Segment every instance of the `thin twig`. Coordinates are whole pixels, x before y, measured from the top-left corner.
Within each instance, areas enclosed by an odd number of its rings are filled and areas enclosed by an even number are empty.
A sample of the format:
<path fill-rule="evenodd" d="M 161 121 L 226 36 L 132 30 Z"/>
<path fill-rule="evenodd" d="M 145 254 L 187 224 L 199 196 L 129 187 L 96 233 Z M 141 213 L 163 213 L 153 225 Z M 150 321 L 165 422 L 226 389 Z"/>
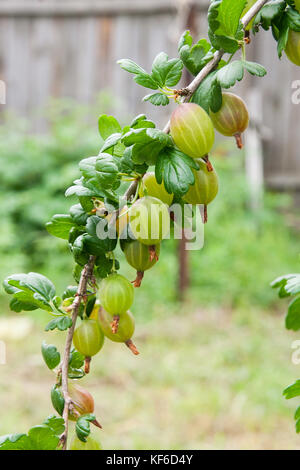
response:
<path fill-rule="evenodd" d="M 82 271 L 76 297 L 72 306 L 72 326 L 68 331 L 61 371 L 62 385 L 62 390 L 65 401 L 63 416 L 65 423 L 65 431 L 61 437 L 62 447 L 66 451 L 68 430 L 68 416 L 70 407 L 72 403 L 71 399 L 68 393 L 68 369 L 71 346 L 80 304 L 83 297 L 86 293 L 88 281 L 92 277 L 95 260 L 95 256 L 91 256 L 89 261 L 85 266 Z M 221 50 L 215 53 L 213 59 L 207 64 L 184 90 L 184 95 L 181 102 L 188 102 L 201 83 L 218 64 L 223 56 L 225 51 Z M 246 27 L 266 3 L 269 0 L 258 0 L 242 19 L 243 26 Z M 122 199 L 127 201 L 136 193 L 138 186 L 138 180 L 135 180 L 128 188 Z M 119 214 L 119 210 L 116 210 L 110 222 L 110 226 L 115 222 Z M 137 350 L 132 346 L 132 341 L 126 343 L 135 354 L 138 354 Z M 168 122 L 163 131 L 168 134 L 170 130 L 170 122 Z"/>
<path fill-rule="evenodd" d="M 68 427 L 68 416 L 70 408 L 72 401 L 69 395 L 68 390 L 68 373 L 70 352 L 72 343 L 73 336 L 81 302 L 82 298 L 86 295 L 87 287 L 89 279 L 92 277 L 95 260 L 95 256 L 91 256 L 88 263 L 84 267 L 82 271 L 78 288 L 76 296 L 72 306 L 73 313 L 72 314 L 72 326 L 69 328 L 67 336 L 61 370 L 62 390 L 65 402 L 64 406 L 63 417 L 65 424 L 65 430 L 61 437 L 62 446 L 63 450 L 66 450 L 67 443 Z"/>

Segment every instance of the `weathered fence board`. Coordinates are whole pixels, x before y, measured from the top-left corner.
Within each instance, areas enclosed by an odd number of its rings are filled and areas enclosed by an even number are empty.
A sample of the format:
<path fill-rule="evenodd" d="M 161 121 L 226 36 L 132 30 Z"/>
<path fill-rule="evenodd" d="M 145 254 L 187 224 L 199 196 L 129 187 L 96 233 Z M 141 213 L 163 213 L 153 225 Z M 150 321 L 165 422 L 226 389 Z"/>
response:
<path fill-rule="evenodd" d="M 155 108 L 148 103 L 142 103 L 142 97 L 147 91 L 134 83 L 131 76 L 120 69 L 116 62 L 118 58 L 129 57 L 150 70 L 153 57 L 163 49 L 171 56 L 177 53 L 176 39 L 184 22 L 177 15 L 179 6 L 182 14 L 185 0 L 9 0 L 0 0 L 0 79 L 5 81 L 7 88 L 7 107 L 11 108 L 26 116 L 33 110 L 46 104 L 51 96 L 58 97 L 69 96 L 83 103 L 92 102 L 101 89 L 111 90 L 121 103 L 120 113 L 127 117 L 144 111 L 162 126 L 170 113 L 170 108 Z M 264 145 L 266 179 L 274 187 L 300 187 L 300 142 L 299 121 L 300 106 L 292 103 L 292 82 L 300 78 L 299 69 L 288 62 L 284 57 L 280 63 L 276 56 L 276 46 L 269 33 L 261 32 L 247 49 L 247 56 L 265 65 L 269 75 L 261 80 L 250 76 L 237 89 L 247 100 L 247 90 L 255 80 L 263 99 L 263 120 L 272 132 L 272 137 Z M 196 5 L 196 24 L 200 35 L 207 35 L 205 14 L 209 4 L 208 0 L 197 0 Z M 46 123 L 40 119 L 35 121 L 36 130 L 45 130 Z"/>

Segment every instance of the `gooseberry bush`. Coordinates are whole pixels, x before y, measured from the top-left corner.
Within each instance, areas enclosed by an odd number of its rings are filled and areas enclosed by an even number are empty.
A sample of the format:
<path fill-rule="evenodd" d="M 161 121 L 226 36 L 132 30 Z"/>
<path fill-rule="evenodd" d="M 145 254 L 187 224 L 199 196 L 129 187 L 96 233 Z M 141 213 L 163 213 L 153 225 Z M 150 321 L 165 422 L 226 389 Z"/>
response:
<path fill-rule="evenodd" d="M 42 355 L 48 368 L 55 372 L 55 380 L 50 394 L 53 407 L 57 414 L 50 415 L 42 424 L 30 429 L 27 434 L 10 434 L 0 438 L 0 449 L 101 450 L 101 444 L 93 433 L 92 426 L 102 427 L 94 412 L 94 400 L 90 393 L 79 385 L 78 381 L 92 370 L 95 355 L 102 354 L 103 343 L 108 340 L 126 345 L 133 354 L 138 355 L 139 351 L 133 341 L 135 321 L 130 309 L 134 301 L 136 289 L 141 286 L 144 274 L 148 270 L 154 268 L 159 261 L 162 240 L 168 238 L 176 225 L 184 229 L 185 217 L 177 218 L 174 206 L 192 205 L 192 215 L 200 204 L 203 222 L 208 222 L 207 206 L 217 197 L 219 180 L 209 155 L 215 141 L 215 131 L 236 139 L 238 147 L 242 148 L 242 134 L 248 126 L 249 118 L 247 107 L 242 99 L 227 91 L 243 78 L 246 72 L 261 78 L 267 73 L 263 66 L 246 60 L 246 46 L 260 29 L 271 30 L 277 44 L 279 58 L 285 49 L 287 56 L 294 64 L 300 65 L 300 25 L 299 2 L 283 1 L 212 0 L 208 12 L 208 40 L 204 39 L 195 42 L 188 30 L 183 33 L 178 44 L 178 57 L 170 59 L 163 51 L 155 57 L 150 73 L 130 59 L 123 59 L 118 62 L 122 69 L 130 73 L 137 84 L 151 90 L 143 99 L 154 106 L 166 106 L 173 100 L 177 105 L 164 129 L 160 130 L 144 115 L 139 115 L 123 128 L 114 116 L 101 115 L 98 122 L 100 134 L 104 142 L 98 155 L 83 159 L 79 164 L 80 177 L 66 191 L 66 197 L 78 198 L 67 214 L 55 214 L 45 226 L 49 233 L 66 241 L 74 260 L 74 285 L 66 287 L 62 295 L 58 295 L 52 282 L 41 274 L 34 273 L 10 275 L 4 282 L 5 291 L 13 297 L 10 303 L 11 310 L 17 312 L 41 309 L 49 313 L 51 319 L 44 330 L 66 332 L 66 344 L 62 355 L 53 344 L 42 343 Z M 127 262 L 138 271 L 133 282 L 118 273 L 121 262 Z M 179 84 L 184 68 L 193 76 L 191 83 L 182 89 Z M 75 421 L 75 434 L 68 440 L 68 421 Z M 119 242 L 124 255 L 121 260 L 116 258 L 116 249 Z"/>

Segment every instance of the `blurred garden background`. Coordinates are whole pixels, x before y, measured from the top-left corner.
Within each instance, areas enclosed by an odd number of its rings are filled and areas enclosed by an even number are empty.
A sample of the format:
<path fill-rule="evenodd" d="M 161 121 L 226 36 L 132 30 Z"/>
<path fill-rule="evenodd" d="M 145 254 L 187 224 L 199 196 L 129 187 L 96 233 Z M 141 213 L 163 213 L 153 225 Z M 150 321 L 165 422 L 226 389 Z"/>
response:
<path fill-rule="evenodd" d="M 135 358 L 124 346 L 107 342 L 92 364 L 93 374 L 83 380 L 95 398 L 97 415 L 104 428 L 99 434 L 105 449 L 300 449 L 300 443 L 292 420 L 295 403 L 289 403 L 282 397 L 282 390 L 299 376 L 299 367 L 291 362 L 291 342 L 300 337 L 284 329 L 284 302 L 279 303 L 269 284 L 279 274 L 299 271 L 299 235 L 300 225 L 297 189 L 300 179 L 299 155 L 295 139 L 289 147 L 286 167 L 274 149 L 277 124 L 265 117 L 264 125 L 271 130 L 271 143 L 260 135 L 265 158 L 265 189 L 258 207 L 253 207 L 251 180 L 245 169 L 245 152 L 238 152 L 230 140 L 217 140 L 211 158 L 220 177 L 220 193 L 209 209 L 209 222 L 205 229 L 205 243 L 202 250 L 189 252 L 189 284 L 183 303 L 178 300 L 179 264 L 177 241 L 164 241 L 159 263 L 145 275 L 142 288 L 137 291 L 133 310 L 136 320 L 135 341 L 141 353 Z M 3 12 L 0 5 L 0 22 L 6 30 L 10 46 L 9 67 L 4 49 L 0 50 L 0 77 L 7 85 L 7 104 L 1 108 L 0 142 L 0 212 L 1 216 L 0 245 L 0 280 L 13 273 L 34 271 L 41 272 L 55 283 L 59 295 L 68 284 L 75 284 L 72 275 L 73 264 L 66 242 L 50 236 L 45 229 L 45 224 L 53 214 L 67 212 L 71 202 L 64 197 L 64 191 L 78 176 L 77 164 L 82 158 L 98 154 L 102 142 L 96 126 L 99 114 L 112 113 L 125 124 L 141 111 L 162 122 L 171 110 L 152 110 L 150 104 L 140 104 L 140 96 L 133 95 L 125 72 L 120 71 L 110 50 L 105 55 L 99 37 L 96 45 L 87 41 L 85 46 L 97 50 L 97 73 L 91 89 L 76 72 L 77 89 L 68 93 L 69 60 L 80 70 L 87 66 L 76 54 L 69 56 L 66 43 L 61 45 L 64 54 L 60 71 L 62 87 L 41 91 L 48 68 L 37 68 L 34 58 L 20 54 L 21 34 L 33 34 L 28 24 L 31 20 L 41 36 L 49 39 L 44 53 L 41 43 L 27 41 L 24 46 L 30 50 L 40 47 L 39 57 L 49 57 L 50 20 L 68 21 L 52 14 L 40 18 L 32 13 L 18 18 Z M 62 349 L 66 333 L 43 332 L 49 318 L 40 310 L 27 314 L 16 314 L 9 311 L 9 298 L 1 289 L 0 340 L 5 341 L 7 350 L 6 365 L 0 365 L 0 399 L 2 404 L 0 434 L 19 432 L 39 423 L 51 412 L 50 389 L 56 377 L 45 368 L 40 351 L 43 339 Z M 122 35 L 112 35 L 109 42 L 122 46 L 124 55 L 138 61 L 143 67 L 143 49 L 175 53 L 168 27 L 160 29 L 160 40 L 148 47 L 137 26 L 145 15 L 150 24 L 155 14 L 162 15 L 162 24 L 170 25 L 173 17 L 178 18 L 178 4 L 172 3 L 170 10 L 135 14 L 128 11 L 118 18 L 119 22 L 133 21 L 136 26 L 122 44 Z M 26 59 L 39 76 L 36 100 L 21 103 L 15 88 L 22 62 L 26 70 Z M 111 15 L 98 12 L 86 20 L 102 21 L 102 39 L 109 36 Z M 75 22 L 80 18 L 70 15 L 66 36 L 76 47 Z M 121 272 L 134 280 L 134 272 L 120 255 Z M 290 91 L 284 90 L 291 120 L 296 111 L 289 97 Z M 263 105 L 271 115 L 268 94 L 260 90 Z M 195 27 L 199 34 L 207 34 L 201 18 Z M 270 70 L 271 84 L 283 63 Z M 290 77 L 296 79 L 299 74 L 296 67 L 289 66 Z M 116 81 L 110 84 L 108 69 L 115 69 Z M 195 2 L 201 15 L 208 2 Z M 270 174 L 270 156 L 273 152 L 275 172 Z M 251 87 L 249 83 L 241 92 L 245 98 Z M 283 98 L 278 94 L 276 104 Z M 185 26 L 178 21 L 178 29 Z"/>

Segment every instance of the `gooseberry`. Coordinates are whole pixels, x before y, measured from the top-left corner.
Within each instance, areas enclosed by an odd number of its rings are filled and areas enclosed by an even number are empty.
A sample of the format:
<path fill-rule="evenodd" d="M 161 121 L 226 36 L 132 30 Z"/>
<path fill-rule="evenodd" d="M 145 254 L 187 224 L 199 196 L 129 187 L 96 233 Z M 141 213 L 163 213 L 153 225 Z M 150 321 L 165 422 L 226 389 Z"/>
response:
<path fill-rule="evenodd" d="M 220 110 L 216 113 L 210 112 L 210 116 L 216 130 L 225 136 L 234 136 L 236 139 L 238 147 L 241 148 L 243 147 L 241 135 L 246 129 L 249 123 L 249 114 L 245 102 L 241 98 L 234 94 L 230 93 L 222 93 L 222 105 Z"/>
<path fill-rule="evenodd" d="M 205 110 L 195 103 L 187 103 L 181 104 L 172 112 L 170 126 L 170 133 L 177 147 L 186 154 L 194 158 L 199 158 L 209 153 L 214 143 L 214 130 L 212 122 Z"/>
<path fill-rule="evenodd" d="M 132 284 L 123 276 L 115 273 L 108 276 L 101 281 L 98 293 L 100 302 L 104 309 L 112 315 L 120 315 L 126 312 L 131 306 L 133 302 L 134 298 L 134 290 Z"/>
<path fill-rule="evenodd" d="M 77 351 L 78 351 L 86 357 L 91 357 L 95 355 L 100 351 L 103 346 L 104 342 L 104 336 L 97 320 L 89 318 L 82 321 L 80 325 L 76 329 L 74 333 L 73 340 L 74 345 Z"/>
<path fill-rule="evenodd" d="M 298 66 L 300 66 L 300 32 L 297 32 L 290 29 L 289 31 L 288 38 L 285 50 L 285 52 L 289 60 L 293 63 Z"/>
<path fill-rule="evenodd" d="M 170 219 L 167 206 L 160 200 L 154 197 L 149 196 L 145 196 L 134 203 L 130 209 L 129 213 L 130 227 L 135 238 L 143 244 L 148 245 L 155 245 L 168 236 L 170 229 Z"/>
<path fill-rule="evenodd" d="M 164 183 L 159 184 L 156 179 L 154 172 L 148 172 L 143 176 L 142 181 L 139 192 L 141 198 L 145 196 L 151 196 L 156 198 L 160 200 L 169 206 L 172 204 L 173 199 L 174 195 L 170 194 L 166 191 Z"/>
<path fill-rule="evenodd" d="M 214 200 L 218 192 L 218 177 L 213 168 L 212 171 L 209 171 L 205 162 L 200 159 L 197 162 L 199 166 L 199 170 L 193 170 L 195 181 L 194 185 L 191 185 L 188 191 L 183 198 L 184 202 L 195 205 L 198 204 L 204 204 L 204 222 L 207 222 L 207 205 Z"/>
<path fill-rule="evenodd" d="M 90 433 L 87 437 L 85 442 L 81 441 L 77 436 L 77 435 L 73 436 L 73 437 L 70 444 L 70 450 L 102 450 L 101 442 Z"/>
<path fill-rule="evenodd" d="M 135 325 L 134 318 L 130 311 L 128 311 L 120 316 L 117 333 L 113 334 L 111 326 L 112 316 L 102 308 L 100 310 L 99 319 L 100 325 L 103 331 L 104 335 L 112 341 L 116 342 L 125 343 L 131 350 L 135 355 L 140 354 L 136 348 L 131 339 L 134 333 Z"/>
<path fill-rule="evenodd" d="M 155 265 L 158 260 L 160 252 L 160 244 L 154 245 L 155 256 L 152 255 L 153 249 L 149 251 L 149 247 L 143 244 L 136 240 L 131 242 L 125 242 L 123 249 L 127 262 L 135 269 L 137 270 L 137 276 L 134 282 L 134 287 L 140 287 L 143 276 L 145 271 L 151 268 Z"/>
<path fill-rule="evenodd" d="M 87 390 L 80 386 L 71 382 L 68 385 L 68 392 L 71 399 L 73 407 L 69 410 L 69 420 L 76 421 L 80 415 L 89 414 L 94 412 L 94 400 L 91 394 Z M 65 402 L 61 388 L 56 385 L 51 389 L 51 399 L 53 407 L 57 411 L 59 415 L 63 416 L 64 404 Z"/>

